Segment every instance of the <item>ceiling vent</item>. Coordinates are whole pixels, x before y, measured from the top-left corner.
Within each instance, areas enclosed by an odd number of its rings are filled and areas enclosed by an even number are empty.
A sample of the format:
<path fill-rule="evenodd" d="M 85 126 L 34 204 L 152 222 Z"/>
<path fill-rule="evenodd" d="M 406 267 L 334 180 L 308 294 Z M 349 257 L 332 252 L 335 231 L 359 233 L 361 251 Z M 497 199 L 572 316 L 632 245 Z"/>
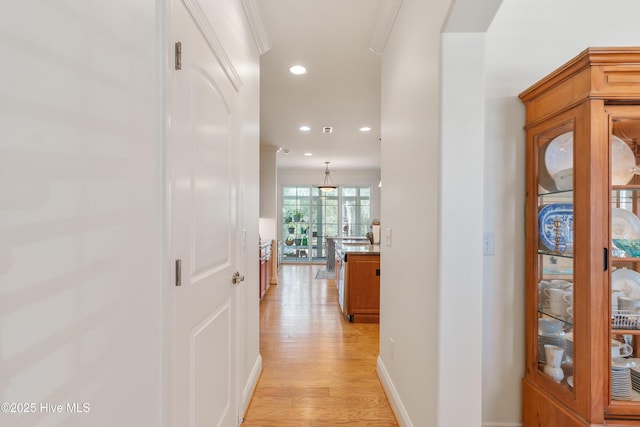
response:
<path fill-rule="evenodd" d="M 326 126 L 324 126 L 322 131 L 323 133 L 328 134 L 332 133 L 333 129 L 332 127 Z"/>

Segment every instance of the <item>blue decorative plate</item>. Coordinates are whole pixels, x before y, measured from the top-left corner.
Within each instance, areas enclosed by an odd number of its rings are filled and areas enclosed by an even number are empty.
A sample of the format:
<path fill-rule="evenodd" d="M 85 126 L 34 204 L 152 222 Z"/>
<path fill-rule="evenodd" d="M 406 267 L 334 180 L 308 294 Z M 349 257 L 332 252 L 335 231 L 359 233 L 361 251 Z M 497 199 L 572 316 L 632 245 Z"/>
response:
<path fill-rule="evenodd" d="M 573 244 L 573 204 L 563 203 L 561 204 L 549 204 L 540 209 L 538 216 L 538 221 L 540 242 L 548 249 L 552 251 L 556 250 L 556 231 L 554 222 L 556 219 L 560 220 L 559 228 L 560 232 L 560 238 L 558 244 L 558 250 L 562 252 L 566 251 L 567 243 Z"/>

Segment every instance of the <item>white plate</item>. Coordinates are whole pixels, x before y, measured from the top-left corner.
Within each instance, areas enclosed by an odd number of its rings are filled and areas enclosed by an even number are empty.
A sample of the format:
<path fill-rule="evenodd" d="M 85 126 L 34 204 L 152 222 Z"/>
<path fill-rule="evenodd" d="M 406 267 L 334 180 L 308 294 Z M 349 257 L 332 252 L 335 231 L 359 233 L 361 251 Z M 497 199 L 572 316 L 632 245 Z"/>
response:
<path fill-rule="evenodd" d="M 545 165 L 548 172 L 551 177 L 562 170 L 573 168 L 573 132 L 566 132 L 553 139 L 549 144 L 545 152 Z M 614 135 L 611 142 L 612 174 L 612 185 L 625 185 L 629 183 L 634 175 L 635 161 L 635 157 L 630 147 L 621 139 Z"/>
<path fill-rule="evenodd" d="M 548 172 L 551 177 L 556 173 L 562 170 L 572 168 L 573 166 L 573 132 L 567 132 L 558 136 L 551 141 L 547 147 L 545 154 L 545 165 Z"/>
<path fill-rule="evenodd" d="M 626 268 L 620 268 L 612 272 L 611 278 L 613 291 L 623 291 L 629 295 L 635 290 L 640 289 L 640 273 Z"/>
<path fill-rule="evenodd" d="M 612 136 L 611 152 L 612 156 L 612 185 L 625 185 L 630 182 L 634 175 L 635 161 L 635 157 L 629 145 L 627 144 L 617 136 Z"/>
<path fill-rule="evenodd" d="M 633 234 L 640 232 L 640 219 L 632 212 L 625 209 L 617 208 L 612 208 L 612 217 L 611 221 L 612 225 L 612 239 L 625 239 L 634 237 Z"/>

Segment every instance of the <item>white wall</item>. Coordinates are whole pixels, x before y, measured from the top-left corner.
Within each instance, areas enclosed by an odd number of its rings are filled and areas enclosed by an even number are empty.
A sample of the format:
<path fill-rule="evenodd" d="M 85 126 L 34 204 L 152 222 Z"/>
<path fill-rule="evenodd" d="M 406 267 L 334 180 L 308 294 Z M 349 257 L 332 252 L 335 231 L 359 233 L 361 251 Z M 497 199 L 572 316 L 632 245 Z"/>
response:
<path fill-rule="evenodd" d="M 482 361 L 479 355 L 482 349 L 482 269 L 483 259 L 481 246 L 483 218 L 481 206 L 483 202 L 484 100 L 484 33 L 454 33 L 442 35 L 441 115 L 440 150 L 440 200 L 439 301 L 438 426 L 465 426 L 480 425 L 482 417 L 481 405 Z M 464 411 L 460 411 L 460 402 L 464 402 Z M 464 126 L 459 125 L 464 116 Z M 467 70 L 477 70 L 473 74 Z"/>
<path fill-rule="evenodd" d="M 19 415 L 0 413 L 0 424 L 13 426 L 52 425 L 78 426 L 161 425 L 161 348 L 162 162 L 159 80 L 158 34 L 155 0 L 142 0 L 52 2 L 43 0 L 1 3 L 0 10 L 0 56 L 12 59 L 0 71 L 0 163 L 0 236 L 0 402 L 36 402 L 36 413 Z M 40 410 L 40 402 L 62 403 L 89 403 L 89 414 L 49 413 Z"/>
<path fill-rule="evenodd" d="M 439 76 L 440 39 L 439 32 L 447 12 L 449 1 L 404 0 L 383 53 L 382 62 L 382 139 L 381 166 L 383 186 L 381 205 L 383 237 L 385 228 L 391 228 L 392 246 L 381 245 L 381 303 L 379 372 L 402 425 L 428 427 L 437 425 L 438 377 L 438 327 L 439 201 L 440 158 L 439 145 L 440 99 Z"/>
<path fill-rule="evenodd" d="M 277 226 L 277 208 L 278 204 L 277 189 L 277 153 L 278 147 L 267 145 L 260 145 L 260 235 L 263 242 L 273 239 L 278 239 Z"/>
<path fill-rule="evenodd" d="M 485 257 L 483 280 L 484 297 L 483 306 L 483 425 L 491 426 L 518 425 L 521 421 L 521 394 L 520 381 L 524 373 L 524 169 L 525 161 L 524 108 L 516 95 L 588 47 L 637 45 L 640 40 L 640 30 L 636 22 L 640 12 L 640 3 L 633 0 L 610 2 L 602 0 L 569 0 L 561 2 L 554 1 L 504 0 L 486 36 L 486 99 L 484 228 L 496 232 L 496 257 Z"/>
<path fill-rule="evenodd" d="M 166 67 L 165 0 L 66 1 L 28 0 L 20 2 L 3 2 L 0 8 L 0 54 L 12 63 L 0 70 L 0 234 L 0 402 L 89 403 L 89 414 L 47 413 L 36 407 L 36 413 L 19 415 L 0 413 L 0 425 L 23 426 L 166 426 L 168 401 L 166 385 L 168 343 L 164 342 L 167 310 L 166 302 L 168 262 L 165 258 L 164 131 L 162 70 Z M 216 2 L 217 9 L 207 13 L 244 85 L 241 90 L 241 133 L 244 177 L 240 190 L 242 227 L 247 231 L 245 286 L 239 299 L 243 312 L 240 370 L 243 406 L 247 403 L 259 372 L 258 266 L 257 259 L 259 196 L 259 59 L 240 1 Z"/>

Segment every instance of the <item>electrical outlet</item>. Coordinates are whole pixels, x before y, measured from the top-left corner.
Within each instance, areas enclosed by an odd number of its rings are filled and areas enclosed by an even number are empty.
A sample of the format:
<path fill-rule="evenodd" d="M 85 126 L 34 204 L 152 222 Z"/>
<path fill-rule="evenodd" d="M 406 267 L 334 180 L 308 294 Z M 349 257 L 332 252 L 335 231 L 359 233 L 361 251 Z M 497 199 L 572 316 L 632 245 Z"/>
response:
<path fill-rule="evenodd" d="M 495 255 L 495 233 L 493 232 L 484 232 L 483 235 L 482 249 L 483 255 Z"/>
<path fill-rule="evenodd" d="M 391 228 L 385 228 L 385 238 L 386 246 L 390 246 L 389 247 L 392 245 L 391 232 Z"/>

